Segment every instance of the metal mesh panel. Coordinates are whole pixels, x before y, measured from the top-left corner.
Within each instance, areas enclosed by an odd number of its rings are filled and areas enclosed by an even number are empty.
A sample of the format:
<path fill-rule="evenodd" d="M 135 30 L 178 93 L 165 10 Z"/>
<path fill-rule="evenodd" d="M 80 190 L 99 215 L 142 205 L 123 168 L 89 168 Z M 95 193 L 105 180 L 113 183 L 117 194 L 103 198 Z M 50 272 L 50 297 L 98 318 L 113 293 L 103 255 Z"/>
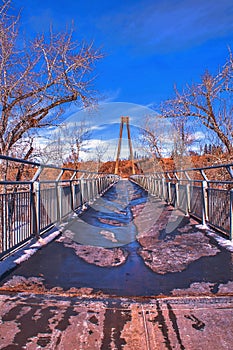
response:
<path fill-rule="evenodd" d="M 159 180 L 154 180 L 154 187 L 155 185 L 154 190 L 154 194 L 157 196 L 159 196 Z"/>
<path fill-rule="evenodd" d="M 199 218 L 202 218 L 202 188 L 198 186 L 191 186 L 190 191 L 190 209 L 191 213 Z"/>
<path fill-rule="evenodd" d="M 60 186 L 60 199 L 61 213 L 61 217 L 63 217 L 69 213 L 72 209 L 72 197 L 71 186 L 69 185 L 65 185 L 67 186 Z"/>
<path fill-rule="evenodd" d="M 175 184 L 171 184 L 171 188 L 170 186 L 171 192 L 171 203 L 174 207 L 176 204 L 177 199 L 176 194 L 176 186 Z"/>
<path fill-rule="evenodd" d="M 165 181 L 164 188 L 164 198 L 167 202 L 169 198 L 169 196 L 168 183 L 166 182 Z"/>
<path fill-rule="evenodd" d="M 0 254 L 4 251 L 6 251 L 10 249 L 31 236 L 32 232 L 31 223 L 31 197 L 30 192 L 15 192 L 17 193 L 0 194 L 0 208 L 1 212 L 0 219 L 1 230 L 0 247 Z"/>
<path fill-rule="evenodd" d="M 179 185 L 179 208 L 184 211 L 188 210 L 187 209 L 187 189 L 186 185 Z"/>
<path fill-rule="evenodd" d="M 75 209 L 81 206 L 81 197 L 80 186 L 79 184 L 75 184 L 74 187 L 74 201 L 73 206 L 74 204 L 74 209 Z"/>
<path fill-rule="evenodd" d="M 41 230 L 47 227 L 58 220 L 58 209 L 57 192 L 57 188 L 55 187 L 51 187 L 47 188 L 41 189 L 40 194 L 40 230 Z"/>
<path fill-rule="evenodd" d="M 226 233 L 229 234 L 230 230 L 230 195 L 229 191 L 222 189 L 208 189 L 208 205 L 209 213 L 208 211 L 209 222 L 214 226 L 220 229 Z"/>
<path fill-rule="evenodd" d="M 93 182 L 92 180 L 88 180 L 87 184 L 88 194 L 88 202 L 91 201 L 93 201 Z"/>
<path fill-rule="evenodd" d="M 81 189 L 82 199 L 82 203 L 84 203 L 88 202 L 88 192 L 87 181 L 85 180 L 81 180 Z"/>

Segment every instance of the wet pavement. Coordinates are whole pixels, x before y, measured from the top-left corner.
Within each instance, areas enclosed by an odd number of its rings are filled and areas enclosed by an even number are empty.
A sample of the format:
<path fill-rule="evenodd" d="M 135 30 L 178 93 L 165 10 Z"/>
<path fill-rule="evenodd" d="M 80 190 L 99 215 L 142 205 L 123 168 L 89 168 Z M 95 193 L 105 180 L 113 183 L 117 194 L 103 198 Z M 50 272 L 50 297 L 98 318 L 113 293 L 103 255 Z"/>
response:
<path fill-rule="evenodd" d="M 34 249 L 33 245 L 22 252 L 23 259 L 17 258 L 18 265 L 0 279 L 0 349 L 123 349 L 231 349 L 233 332 L 231 326 L 233 319 L 232 301 L 233 295 L 233 244 L 210 230 L 202 230 L 198 222 L 152 196 L 130 181 L 122 180 L 115 185 L 100 198 L 74 219 L 62 223 L 56 239 L 39 249 Z"/>

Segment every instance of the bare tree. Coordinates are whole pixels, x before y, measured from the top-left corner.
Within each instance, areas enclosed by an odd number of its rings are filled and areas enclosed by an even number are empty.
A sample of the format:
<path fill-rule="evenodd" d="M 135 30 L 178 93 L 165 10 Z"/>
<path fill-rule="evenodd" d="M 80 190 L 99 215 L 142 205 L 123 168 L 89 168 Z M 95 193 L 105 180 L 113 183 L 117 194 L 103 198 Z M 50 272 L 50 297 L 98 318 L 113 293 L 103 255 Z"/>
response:
<path fill-rule="evenodd" d="M 103 162 L 104 154 L 105 156 L 107 152 L 109 147 L 109 144 L 106 143 L 102 141 L 98 141 L 100 142 L 96 145 L 95 150 L 96 157 L 97 163 L 97 171 L 99 171 L 102 160 Z"/>
<path fill-rule="evenodd" d="M 93 103 L 95 99 L 95 92 L 91 90 L 91 86 L 93 78 L 91 73 L 97 60 L 102 57 L 101 53 L 93 48 L 92 44 L 74 42 L 72 30 L 61 33 L 55 33 L 51 29 L 47 39 L 44 35 L 37 36 L 31 43 L 25 43 L 20 39 L 19 30 L 20 16 L 11 16 L 11 0 L 5 0 L 0 8 L 0 81 L 1 85 L 0 96 L 1 109 L 0 120 L 0 154 L 10 155 L 16 151 L 22 139 L 31 140 L 33 133 L 36 129 L 51 125 L 59 116 L 64 105 L 75 101 L 81 106 L 87 106 Z M 28 150 L 24 150 L 26 155 Z"/>
<path fill-rule="evenodd" d="M 140 162 L 140 166 L 143 171 L 157 171 L 164 170 L 164 156 L 167 151 L 167 127 L 166 129 L 167 120 L 163 120 L 158 114 L 157 116 L 153 115 L 149 115 L 145 116 L 141 129 L 141 133 L 137 141 L 138 147 L 143 155 L 143 161 Z"/>
<path fill-rule="evenodd" d="M 86 142 L 90 137 L 90 132 L 84 120 L 80 122 L 67 123 L 63 123 L 51 134 L 50 139 L 46 146 L 47 147 L 42 148 L 40 152 L 42 158 L 45 163 L 50 162 L 54 162 L 61 165 L 66 162 L 70 162 L 74 164 L 75 169 L 78 169 L 78 163 L 80 160 L 80 151 L 88 152 L 88 148 L 84 146 Z"/>
<path fill-rule="evenodd" d="M 141 142 L 143 153 L 149 156 L 149 158 L 153 160 L 153 165 L 154 171 L 159 170 L 166 170 L 166 157 L 172 157 L 177 168 L 182 168 L 185 163 L 187 163 L 187 156 L 189 156 L 189 148 L 195 140 L 194 136 L 188 124 L 187 118 L 182 117 L 169 120 L 160 115 L 150 115 L 145 118 L 142 130 Z"/>
<path fill-rule="evenodd" d="M 64 146 L 60 129 L 59 126 L 56 130 L 52 130 L 49 137 L 44 137 L 43 140 L 39 146 L 36 145 L 35 147 L 37 151 L 39 159 L 41 159 L 44 164 L 51 163 L 49 164 L 61 165 L 66 161 L 67 155 L 67 153 L 65 157 Z M 39 140 L 41 140 L 40 137 Z"/>
<path fill-rule="evenodd" d="M 160 116 L 155 117 L 154 115 L 149 115 L 145 117 L 144 121 L 143 126 L 141 129 L 142 133 L 141 134 L 140 140 L 142 148 L 145 154 L 147 154 L 155 159 L 158 158 L 162 158 L 163 151 L 165 150 L 164 139 L 164 134 L 161 129 L 162 121 Z"/>
<path fill-rule="evenodd" d="M 161 109 L 161 114 L 166 117 L 177 118 L 188 118 L 196 124 L 198 122 L 205 126 L 209 132 L 211 132 L 215 134 L 225 147 L 228 152 L 232 153 L 233 129 L 233 125 L 232 121 L 233 113 L 232 93 L 233 63 L 231 53 L 230 57 L 216 75 L 211 75 L 208 71 L 203 75 L 200 83 L 189 85 L 188 84 L 181 94 L 175 86 L 175 98 L 164 102 Z"/>
<path fill-rule="evenodd" d="M 180 157 L 181 158 L 186 156 L 189 155 L 190 148 L 196 140 L 195 139 L 195 129 L 191 126 L 187 117 L 180 117 L 178 118 L 173 118 L 171 121 L 173 132 L 172 138 L 173 142 L 172 155 L 176 157 Z"/>

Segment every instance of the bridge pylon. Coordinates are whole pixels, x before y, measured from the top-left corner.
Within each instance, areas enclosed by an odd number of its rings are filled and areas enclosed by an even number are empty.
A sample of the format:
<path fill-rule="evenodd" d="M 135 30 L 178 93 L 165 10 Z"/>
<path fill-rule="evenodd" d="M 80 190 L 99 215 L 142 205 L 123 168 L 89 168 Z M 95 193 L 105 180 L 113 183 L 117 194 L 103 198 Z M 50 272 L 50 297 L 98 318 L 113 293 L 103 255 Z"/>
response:
<path fill-rule="evenodd" d="M 132 174 L 135 174 L 135 169 L 133 155 L 132 143 L 131 138 L 129 122 L 129 117 L 127 116 L 121 116 L 120 133 L 119 132 L 118 146 L 116 158 L 115 169 L 115 174 L 118 174 L 119 166 L 119 159 L 121 150 L 122 138 L 124 124 L 126 125 L 128 138 L 128 144 L 130 153 L 130 157 L 132 169 Z"/>

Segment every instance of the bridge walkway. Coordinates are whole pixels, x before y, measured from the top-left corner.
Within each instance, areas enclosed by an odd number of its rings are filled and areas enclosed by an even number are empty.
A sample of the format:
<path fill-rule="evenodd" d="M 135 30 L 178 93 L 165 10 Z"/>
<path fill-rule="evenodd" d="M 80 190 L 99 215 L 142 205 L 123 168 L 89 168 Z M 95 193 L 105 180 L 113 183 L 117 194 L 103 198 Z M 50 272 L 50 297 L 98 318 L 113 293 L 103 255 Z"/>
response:
<path fill-rule="evenodd" d="M 0 327 L 0 349 L 36 349 L 40 348 L 51 349 L 214 349 L 231 349 L 233 332 L 232 327 L 233 311 L 232 307 L 233 285 L 233 247 L 231 243 L 210 230 L 202 230 L 198 222 L 149 194 L 134 183 L 124 180 L 116 184 L 86 210 L 71 220 L 61 223 L 58 234 L 54 231 L 48 234 L 57 238 L 44 246 L 42 241 L 39 249 L 35 249 L 36 244 L 24 248 L 17 256 L 18 266 L 2 276 L 0 283 L 1 322 Z"/>

